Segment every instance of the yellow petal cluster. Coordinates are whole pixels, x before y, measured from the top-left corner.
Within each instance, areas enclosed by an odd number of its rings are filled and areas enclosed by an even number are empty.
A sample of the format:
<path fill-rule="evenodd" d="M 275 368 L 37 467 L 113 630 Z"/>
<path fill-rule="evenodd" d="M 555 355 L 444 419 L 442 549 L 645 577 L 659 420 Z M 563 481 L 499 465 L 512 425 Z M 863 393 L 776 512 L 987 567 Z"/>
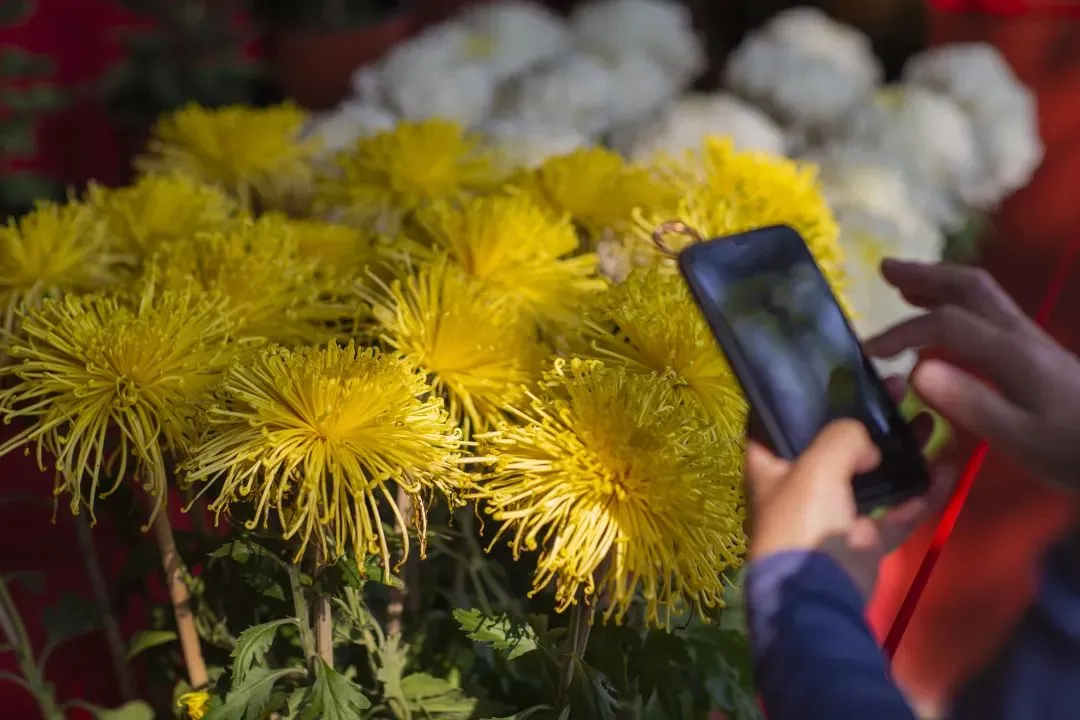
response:
<path fill-rule="evenodd" d="M 146 175 L 129 187 L 110 189 L 92 183 L 87 194 L 87 202 L 104 221 L 107 231 L 117 246 L 141 259 L 149 256 L 162 244 L 191 237 L 198 233 L 218 230 L 234 218 L 237 211 L 237 203 L 228 195 L 216 187 L 199 182 L 185 175 Z"/>
<path fill-rule="evenodd" d="M 373 349 L 330 344 L 322 348 L 289 349 L 273 347 L 230 368 L 206 419 L 207 440 L 191 454 L 185 482 L 217 490 L 210 508 L 220 515 L 239 503 L 250 503 L 254 509 L 248 527 L 264 526 L 273 515 L 286 539 L 297 538 L 299 560 L 310 542 L 316 543 L 324 560 L 333 561 L 347 549 L 353 550 L 362 566 L 366 557 L 378 556 L 384 568 L 390 568 L 390 551 L 380 514 L 387 511 L 400 531 L 406 557 L 409 544 L 406 519 L 395 502 L 394 487 L 402 489 L 413 501 L 413 522 L 423 534 L 427 503 L 434 489 L 453 499 L 467 482 L 457 463 L 460 434 L 421 373 L 400 358 L 384 355 Z"/>
<path fill-rule="evenodd" d="M 79 203 L 64 204 L 41 203 L 35 210 L 16 220 L 10 219 L 0 229 L 0 306 L 3 312 L 4 327 L 10 331 L 19 308 L 34 306 L 45 298 L 69 292 L 92 292 L 121 281 L 132 257 L 114 251 L 105 225 L 90 206 Z"/>
<path fill-rule="evenodd" d="M 355 311 L 334 296 L 335 284 L 322 278 L 318 261 L 301 255 L 298 238 L 289 221 L 280 216 L 269 214 L 256 219 L 237 222 L 221 230 L 199 234 L 181 241 L 164 245 L 151 262 L 148 272 L 162 278 L 166 287 L 183 288 L 192 284 L 208 293 L 224 296 L 233 308 L 242 324 L 238 331 L 244 338 L 258 338 L 289 345 L 324 342 L 328 339 L 340 337 Z"/>
<path fill-rule="evenodd" d="M 376 280 L 365 294 L 373 309 L 377 337 L 431 377 L 434 391 L 445 398 L 451 418 L 468 429 L 483 430 L 503 419 L 506 411 L 521 398 L 526 386 L 536 381 L 549 350 L 538 338 L 538 328 L 508 296 L 494 292 L 441 254 L 388 283 Z"/>
<path fill-rule="evenodd" d="M 0 411 L 5 421 L 29 421 L 0 447 L 0 455 L 34 442 L 40 467 L 46 468 L 46 453 L 57 470 L 56 494 L 69 494 L 73 514 L 86 506 L 93 516 L 94 501 L 111 493 L 125 478 L 134 477 L 155 500 L 155 514 L 165 499 L 167 460 L 188 450 L 197 403 L 205 397 L 233 356 L 228 342 L 233 320 L 224 301 L 205 294 L 166 290 L 148 282 L 140 295 L 130 298 L 114 294 L 67 295 L 58 299 L 49 299 L 21 316 L 21 332 L 8 351 L 17 362 L 0 370 L 9 382 L 0 393 Z"/>
<path fill-rule="evenodd" d="M 578 602 L 601 603 L 606 617 L 622 619 L 640 596 L 644 601 L 644 621 L 654 626 L 667 626 L 671 617 L 689 608 L 699 610 L 722 604 L 724 570 L 737 565 L 743 548 L 740 476 L 725 473 L 710 449 L 708 426 L 681 412 L 670 382 L 661 376 L 630 373 L 595 362 L 558 362 L 520 415 L 521 422 L 482 437 L 482 448 L 495 457 L 494 467 L 482 477 L 477 495 L 486 513 L 501 524 L 499 536 L 509 535 L 515 556 L 537 553 L 534 593 L 553 585 L 559 610 Z"/>
<path fill-rule="evenodd" d="M 259 109 L 242 106 L 232 106 L 211 110 L 195 105 L 189 105 L 159 119 L 152 130 L 146 153 L 136 159 L 136 167 L 143 173 L 182 173 L 204 183 L 218 187 L 235 197 L 246 209 L 292 207 L 310 195 L 314 174 L 311 162 L 320 148 L 319 142 L 300 138 L 308 115 L 296 105 L 288 104 Z"/>
<path fill-rule="evenodd" d="M 459 199 L 492 189 L 499 180 L 491 154 L 484 148 L 481 138 L 468 132 L 458 124 L 443 120 L 433 119 L 420 122 L 402 122 L 396 128 L 357 140 L 353 147 L 338 154 L 334 160 L 334 167 L 320 175 L 317 180 L 316 208 L 322 213 L 335 213 L 350 224 L 374 228 L 381 232 L 394 233 L 412 212 L 434 201 Z"/>
<path fill-rule="evenodd" d="M 437 203 L 416 213 L 416 220 L 430 239 L 436 252 L 446 252 L 470 275 L 510 298 L 531 316 L 545 323 L 575 324 L 587 299 L 608 284 L 597 276 L 596 255 L 580 252 L 580 241 L 568 218 L 554 216 L 525 195 L 492 195 L 471 200 L 461 204 Z M 426 253 L 421 249 L 415 253 L 423 258 Z"/>

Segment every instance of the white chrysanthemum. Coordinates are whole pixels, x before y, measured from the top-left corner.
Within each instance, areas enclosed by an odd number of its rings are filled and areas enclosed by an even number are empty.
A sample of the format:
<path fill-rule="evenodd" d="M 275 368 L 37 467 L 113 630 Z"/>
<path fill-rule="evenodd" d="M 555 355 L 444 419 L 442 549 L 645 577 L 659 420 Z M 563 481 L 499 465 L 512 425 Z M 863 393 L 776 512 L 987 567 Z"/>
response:
<path fill-rule="evenodd" d="M 509 171 L 518 168 L 530 168 L 538 166 L 550 157 L 567 154 L 579 149 L 592 145 L 590 138 L 572 129 L 563 129 L 547 126 L 528 125 L 523 123 L 503 120 L 491 124 L 485 128 L 485 133 L 496 153 L 497 160 Z"/>
<path fill-rule="evenodd" d="M 878 92 L 872 100 L 857 107 L 843 123 L 843 129 L 837 133 L 844 143 L 861 147 L 903 170 L 908 184 L 915 190 L 921 211 L 946 228 L 955 229 L 961 226 L 971 207 L 978 207 L 977 197 L 987 168 L 977 149 L 971 122 L 958 105 L 946 95 L 922 87 L 909 85 L 888 88 Z"/>
<path fill-rule="evenodd" d="M 610 122 L 615 125 L 622 125 L 636 122 L 653 114 L 678 94 L 680 88 L 656 61 L 644 54 L 626 54 L 608 62 L 613 90 L 609 112 Z"/>
<path fill-rule="evenodd" d="M 880 63 L 874 55 L 866 38 L 856 29 L 833 21 L 820 11 L 808 8 L 797 8 L 780 14 L 759 30 L 749 34 L 730 56 L 724 71 L 724 82 L 731 90 L 769 111 L 783 122 L 794 127 L 819 129 L 831 127 L 872 91 L 882 74 Z"/>
<path fill-rule="evenodd" d="M 904 79 L 908 82 L 930 88 L 951 96 L 969 117 L 973 129 L 975 145 L 983 160 L 982 180 L 967 191 L 969 201 L 978 209 L 990 209 L 1010 193 L 1026 185 L 1043 159 L 1044 147 L 1039 135 L 1037 106 L 1034 93 L 1020 82 L 999 52 L 992 46 L 982 43 L 963 43 L 934 48 L 911 58 L 904 69 Z"/>
<path fill-rule="evenodd" d="M 658 153 L 675 154 L 700 148 L 705 138 L 710 135 L 729 136 L 737 149 L 742 151 L 753 150 L 783 156 L 787 149 L 785 135 L 781 128 L 763 112 L 727 93 L 713 94 L 693 94 L 682 97 L 657 119 L 641 124 L 625 133 L 615 140 L 616 148 L 633 160 L 647 159 Z"/>
<path fill-rule="evenodd" d="M 571 24 L 581 46 L 589 51 L 609 59 L 615 59 L 628 54 L 646 54 L 661 66 L 676 85 L 685 86 L 703 69 L 705 60 L 701 41 L 695 32 L 689 10 L 684 4 L 663 0 L 596 0 L 579 5 L 573 13 Z"/>
<path fill-rule="evenodd" d="M 493 102 L 496 83 L 490 65 L 474 59 L 477 54 L 474 35 L 466 24 L 459 22 L 449 22 L 432 28 L 392 50 L 380 66 L 379 89 L 393 109 L 406 119 L 421 120 L 439 117 L 470 126 L 478 125 L 488 117 Z"/>
<path fill-rule="evenodd" d="M 611 123 L 610 112 L 615 89 L 610 68 L 598 58 L 585 54 L 573 54 L 522 77 L 507 91 L 505 105 L 501 108 L 500 119 L 511 119 L 528 126 L 542 126 L 571 130 L 592 137 L 606 130 Z"/>
<path fill-rule="evenodd" d="M 304 132 L 304 137 L 312 137 L 320 139 L 320 150 L 326 154 L 333 154 L 350 146 L 359 138 L 394 127 L 397 120 L 393 113 L 379 106 L 358 101 L 347 101 L 336 109 L 313 116 Z"/>
<path fill-rule="evenodd" d="M 550 59 L 566 53 L 572 45 L 572 35 L 566 23 L 545 7 L 525 0 L 501 0 L 497 2 L 480 4 L 467 11 L 463 19 L 473 31 L 472 50 L 478 60 L 488 63 L 496 80 L 501 81 L 518 75 Z"/>
<path fill-rule="evenodd" d="M 846 296 L 854 313 L 853 323 L 860 336 L 869 337 L 918 312 L 880 277 L 880 263 L 887 256 L 930 262 L 940 261 L 944 248 L 944 238 L 938 227 L 921 214 L 902 172 L 859 148 L 835 146 L 808 154 L 801 160 L 818 164 L 823 193 L 834 210 L 840 227 L 847 281 Z M 910 352 L 899 357 L 879 363 L 879 369 L 890 374 L 906 374 L 914 364 L 916 353 Z"/>

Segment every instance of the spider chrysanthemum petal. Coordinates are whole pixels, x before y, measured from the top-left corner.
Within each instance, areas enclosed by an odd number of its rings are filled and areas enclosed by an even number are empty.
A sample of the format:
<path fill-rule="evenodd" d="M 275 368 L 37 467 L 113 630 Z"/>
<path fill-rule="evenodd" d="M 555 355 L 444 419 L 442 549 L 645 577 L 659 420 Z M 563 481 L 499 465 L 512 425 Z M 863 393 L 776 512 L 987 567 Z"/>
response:
<path fill-rule="evenodd" d="M 361 567 L 368 556 L 377 556 L 388 569 L 390 552 L 381 514 L 389 511 L 408 551 L 406 520 L 395 504 L 394 484 L 413 499 L 413 520 L 423 536 L 425 506 L 432 490 L 439 490 L 452 500 L 466 483 L 457 463 L 460 436 L 423 374 L 400 358 L 380 354 L 376 349 L 330 344 L 324 347 L 293 350 L 272 347 L 231 367 L 220 389 L 218 402 L 207 412 L 207 439 L 193 454 L 187 466 L 187 483 L 216 488 L 211 509 L 220 514 L 240 502 L 253 506 L 251 528 L 264 524 L 274 512 L 287 538 L 298 538 L 298 559 L 311 541 L 317 544 L 325 561 L 331 562 L 347 550 L 354 550 Z"/>
<path fill-rule="evenodd" d="M 183 455 L 190 443 L 197 403 L 204 399 L 232 358 L 233 348 L 228 342 L 234 321 L 224 301 L 205 294 L 164 290 L 148 282 L 135 297 L 108 294 L 72 295 L 47 300 L 21 317 L 21 332 L 8 351 L 19 362 L 1 370 L 11 381 L 0 393 L 0 410 L 6 422 L 19 419 L 30 423 L 0 447 L 0 455 L 27 444 L 36 443 L 39 463 L 44 469 L 44 454 L 55 457 L 57 494 L 70 493 L 73 514 L 86 505 L 92 514 L 94 503 L 132 475 L 155 499 L 155 514 L 165 499 L 167 458 Z M 111 489 L 102 489 L 107 477 L 112 481 Z"/>
<path fill-rule="evenodd" d="M 603 603 L 606 615 L 620 620 L 638 597 L 644 600 L 646 624 L 662 626 L 688 606 L 699 611 L 722 604 L 724 570 L 737 565 L 743 549 L 741 483 L 739 472 L 727 472 L 710 452 L 708 426 L 683 411 L 665 377 L 627 373 L 623 368 L 576 360 L 558 364 L 532 398 L 531 408 L 521 414 L 522 423 L 482 437 L 481 450 L 494 457 L 494 468 L 480 479 L 476 494 L 485 512 L 501 524 L 500 535 L 510 535 L 515 554 L 538 551 L 534 593 L 553 584 L 559 610 L 579 601 Z"/>

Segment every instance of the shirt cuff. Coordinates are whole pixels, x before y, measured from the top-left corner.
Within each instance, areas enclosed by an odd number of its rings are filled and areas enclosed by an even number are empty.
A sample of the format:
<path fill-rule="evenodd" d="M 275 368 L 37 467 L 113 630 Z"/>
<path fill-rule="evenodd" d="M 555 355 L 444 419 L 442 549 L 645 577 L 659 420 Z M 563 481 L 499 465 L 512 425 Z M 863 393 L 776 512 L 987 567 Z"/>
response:
<path fill-rule="evenodd" d="M 786 608 L 791 608 L 796 598 L 811 599 L 816 602 L 850 609 L 861 616 L 865 611 L 865 601 L 854 581 L 840 565 L 828 555 L 819 551 L 798 550 L 781 552 L 754 560 L 748 567 L 745 579 L 745 597 L 755 665 L 761 662 L 774 646 L 783 624 L 782 615 Z"/>

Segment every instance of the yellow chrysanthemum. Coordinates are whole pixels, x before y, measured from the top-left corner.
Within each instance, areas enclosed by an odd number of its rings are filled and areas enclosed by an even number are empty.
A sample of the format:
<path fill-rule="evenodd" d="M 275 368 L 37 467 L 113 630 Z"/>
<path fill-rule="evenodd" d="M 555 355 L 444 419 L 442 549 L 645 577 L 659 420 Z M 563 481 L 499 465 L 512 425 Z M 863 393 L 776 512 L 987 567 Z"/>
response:
<path fill-rule="evenodd" d="M 289 228 L 297 243 L 297 250 L 300 257 L 317 262 L 321 270 L 329 271 L 338 276 L 345 277 L 355 277 L 377 258 L 377 250 L 376 239 L 369 233 L 353 227 L 314 219 L 293 219 L 277 216 Z"/>
<path fill-rule="evenodd" d="M 439 203 L 418 212 L 416 217 L 425 232 L 432 240 L 437 251 L 445 251 L 470 275 L 514 299 L 532 315 L 543 320 L 568 322 L 576 319 L 586 298 L 607 286 L 606 281 L 598 277 L 596 256 L 590 253 L 578 253 L 580 242 L 568 217 L 555 217 L 524 195 L 478 197 L 462 205 Z"/>
<path fill-rule="evenodd" d="M 415 271 L 391 282 L 373 281 L 370 288 L 361 292 L 372 305 L 377 334 L 383 342 L 399 351 L 408 361 L 431 376 L 434 390 L 446 399 L 451 417 L 458 423 L 465 421 L 470 429 L 484 429 L 504 417 L 504 412 L 522 397 L 525 385 L 534 382 L 549 351 L 539 340 L 537 326 L 512 300 L 467 275 L 444 255 L 438 255 Z"/>
<path fill-rule="evenodd" d="M 117 189 L 109 189 L 93 184 L 89 187 L 87 201 L 104 221 L 109 232 L 118 246 L 140 257 L 147 256 L 163 243 L 181 238 L 188 238 L 200 232 L 219 229 L 234 217 L 237 209 L 236 202 L 218 188 L 204 184 L 184 175 L 147 175 L 131 186 Z"/>
<path fill-rule="evenodd" d="M 316 206 L 321 211 L 339 213 L 347 222 L 363 227 L 374 225 L 380 232 L 397 232 L 402 219 L 418 208 L 436 200 L 456 200 L 493 187 L 498 180 L 493 160 L 480 138 L 469 133 L 459 125 L 449 121 L 434 119 L 420 122 L 402 122 L 396 128 L 359 139 L 352 148 L 337 154 L 333 171 L 318 178 Z"/>
<path fill-rule="evenodd" d="M 673 381 L 679 396 L 703 412 L 713 425 L 722 446 L 716 449 L 735 459 L 742 454 L 738 443 L 744 435 L 747 405 L 737 382 L 711 331 L 691 297 L 682 277 L 652 269 L 635 271 L 625 282 L 613 287 L 599 298 L 588 322 L 584 337 L 592 344 L 591 353 L 626 366 L 632 373 L 668 375 Z"/>
<path fill-rule="evenodd" d="M 90 207 L 79 203 L 64 204 L 40 203 L 35 210 L 0 227 L 0 300 L 4 314 L 4 327 L 11 330 L 16 312 L 21 308 L 34 306 L 44 298 L 68 292 L 87 292 L 104 288 L 124 279 L 123 267 L 131 261 L 127 256 L 112 252 L 105 226 Z"/>
<path fill-rule="evenodd" d="M 195 691 L 182 694 L 177 701 L 177 708 L 184 711 L 185 717 L 189 720 L 201 720 L 209 713 L 210 694 L 205 691 Z"/>
<path fill-rule="evenodd" d="M 189 460 L 187 482 L 217 487 L 217 495 L 210 508 L 220 515 L 240 501 L 254 505 L 249 528 L 264 525 L 275 510 L 287 538 L 299 537 L 298 559 L 313 539 L 326 561 L 332 561 L 348 548 L 354 549 L 361 566 L 367 556 L 376 555 L 389 568 L 389 550 L 380 514 L 383 506 L 394 516 L 408 554 L 407 524 L 396 504 L 391 482 L 413 497 L 413 520 L 423 536 L 426 498 L 436 488 L 452 499 L 464 484 L 465 475 L 457 468 L 459 434 L 422 374 L 400 358 L 382 355 L 377 350 L 332 344 L 322 348 L 283 349 L 271 348 L 229 370 L 219 392 L 219 403 L 210 409 L 206 420 L 209 436 Z"/>
<path fill-rule="evenodd" d="M 300 138 L 308 114 L 293 104 L 258 109 L 242 106 L 208 109 L 192 104 L 160 118 L 154 126 L 148 145 L 148 153 L 136 159 L 136 166 L 142 172 L 178 172 L 222 189 L 236 197 L 245 208 L 264 207 L 288 207 L 310 193 L 313 179 L 312 159 L 320 149 L 318 141 Z"/>
<path fill-rule="evenodd" d="M 835 290 L 843 288 L 843 254 L 839 239 L 839 227 L 821 191 L 815 168 L 800 165 L 788 159 L 764 153 L 737 151 L 729 138 L 707 138 L 701 151 L 689 153 L 678 159 L 660 159 L 658 169 L 682 192 L 682 199 L 674 212 L 642 212 L 639 217 L 639 240 L 651 244 L 651 233 L 660 223 L 674 219 L 683 221 L 707 238 L 730 235 L 772 225 L 788 225 L 800 233 Z M 671 237 L 668 244 L 677 249 L 685 245 L 686 238 Z"/>
<path fill-rule="evenodd" d="M 597 596 L 606 604 L 606 617 L 622 618 L 637 597 L 644 599 L 646 623 L 662 626 L 687 605 L 697 610 L 722 604 L 724 569 L 737 565 L 744 547 L 740 475 L 726 472 L 711 452 L 707 427 L 695 414 L 681 412 L 667 379 L 576 360 L 558 364 L 532 400 L 531 412 L 522 414 L 523 425 L 507 427 L 485 438 L 483 449 L 495 457 L 494 468 L 480 479 L 477 495 L 486 513 L 502 524 L 499 534 L 512 533 L 514 552 L 539 551 L 533 592 L 554 584 L 559 611 L 578 601 L 594 602 Z"/>
<path fill-rule="evenodd" d="M 6 423 L 23 417 L 33 423 L 0 446 L 0 455 L 36 442 L 39 465 L 44 469 L 46 453 L 55 458 L 57 494 L 70 493 L 73 514 L 86 505 L 93 516 L 94 501 L 111 493 L 131 472 L 156 500 L 154 514 L 166 498 L 166 457 L 181 454 L 188 447 L 196 404 L 220 378 L 233 353 L 228 341 L 232 320 L 225 302 L 198 293 L 166 291 L 147 283 L 140 295 L 131 299 L 105 294 L 71 295 L 49 300 L 21 317 L 22 331 L 8 352 L 19 362 L 0 371 L 11 378 L 10 387 L 0 391 L 0 410 Z M 102 492 L 101 482 L 111 476 L 112 486 Z"/>
<path fill-rule="evenodd" d="M 261 338 L 284 344 L 320 343 L 343 334 L 355 311 L 351 304 L 342 303 L 335 281 L 322 277 L 318 261 L 300 256 L 298 239 L 290 222 L 277 215 L 267 215 L 258 219 L 234 223 L 225 231 L 200 234 L 184 241 L 163 245 L 151 264 L 151 272 L 160 273 L 167 287 L 182 288 L 193 282 L 208 292 L 223 295 L 235 310 L 242 324 L 238 332 L 242 337 Z"/>
<path fill-rule="evenodd" d="M 631 165 L 615 152 L 603 148 L 593 147 L 550 158 L 535 169 L 522 174 L 515 182 L 528 193 L 557 212 L 568 214 L 595 242 L 608 232 L 622 233 L 633 225 L 633 212 L 640 207 L 657 212 L 676 208 L 679 196 L 677 189 L 647 168 Z"/>

